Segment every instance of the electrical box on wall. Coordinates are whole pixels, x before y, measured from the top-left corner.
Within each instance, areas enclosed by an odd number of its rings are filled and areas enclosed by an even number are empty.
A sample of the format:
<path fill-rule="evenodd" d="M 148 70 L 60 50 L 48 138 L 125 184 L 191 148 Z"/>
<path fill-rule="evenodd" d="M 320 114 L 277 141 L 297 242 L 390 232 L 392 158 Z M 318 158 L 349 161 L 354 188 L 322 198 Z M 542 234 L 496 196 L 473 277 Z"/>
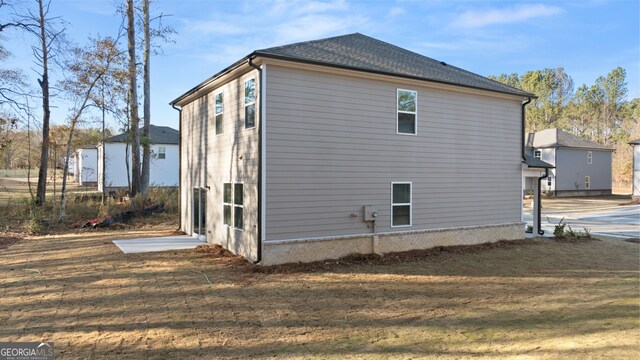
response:
<path fill-rule="evenodd" d="M 378 215 L 378 211 L 377 210 L 374 206 L 370 205 L 365 205 L 364 208 L 364 221 L 375 221 Z"/>

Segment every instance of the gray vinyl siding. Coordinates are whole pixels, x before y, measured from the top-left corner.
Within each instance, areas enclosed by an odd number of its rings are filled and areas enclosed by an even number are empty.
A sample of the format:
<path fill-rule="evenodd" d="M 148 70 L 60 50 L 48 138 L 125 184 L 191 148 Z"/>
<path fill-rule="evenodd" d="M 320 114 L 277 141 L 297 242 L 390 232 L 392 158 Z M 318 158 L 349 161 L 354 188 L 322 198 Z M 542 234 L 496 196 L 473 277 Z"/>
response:
<path fill-rule="evenodd" d="M 402 231 L 480 225 L 513 223 L 520 222 L 521 189 L 520 123 L 520 98 L 504 99 L 477 94 L 462 93 L 391 82 L 328 74 L 268 65 L 266 87 L 266 240 L 277 240 L 358 234 L 374 232 L 362 219 L 362 205 L 374 205 L 379 212 L 375 232 Z M 413 204 L 413 226 L 391 228 L 391 182 L 412 182 Z M 396 92 L 398 88 L 418 91 L 417 135 L 396 135 Z"/>
<path fill-rule="evenodd" d="M 259 89 L 258 71 L 253 71 L 223 85 L 204 96 L 184 106 L 182 114 L 182 179 L 181 194 L 182 198 L 181 211 L 183 231 L 190 233 L 194 232 L 192 224 L 193 187 L 207 188 L 207 201 L 206 238 L 208 242 L 221 245 L 233 252 L 255 261 L 257 254 L 257 208 L 258 130 L 258 126 L 251 129 L 244 129 L 244 81 L 250 78 L 256 78 L 256 90 Z M 244 190 L 244 221 L 243 232 L 223 224 L 223 204 L 222 199 L 223 183 L 242 183 Z M 223 134 L 215 135 L 215 95 L 220 91 L 224 91 Z M 258 121 L 259 102 L 257 98 L 256 103 L 256 125 Z"/>
<path fill-rule="evenodd" d="M 585 190 L 585 176 L 590 176 L 590 190 L 610 190 L 612 186 L 612 180 L 611 176 L 612 172 L 611 151 L 604 151 L 581 149 L 559 148 L 556 151 L 556 163 L 557 173 L 555 190 L 560 191 L 568 191 Z M 592 164 L 587 164 L 587 152 L 592 150 Z"/>

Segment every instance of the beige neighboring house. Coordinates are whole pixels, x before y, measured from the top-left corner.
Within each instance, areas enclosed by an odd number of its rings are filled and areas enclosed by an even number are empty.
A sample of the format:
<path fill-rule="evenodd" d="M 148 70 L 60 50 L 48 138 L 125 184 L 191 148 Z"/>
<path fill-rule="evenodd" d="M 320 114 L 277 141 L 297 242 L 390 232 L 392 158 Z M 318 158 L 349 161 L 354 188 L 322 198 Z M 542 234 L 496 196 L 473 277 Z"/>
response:
<path fill-rule="evenodd" d="M 635 140 L 629 143 L 633 148 L 633 183 L 632 188 L 633 186 L 632 198 L 635 200 L 640 200 L 640 139 Z"/>
<path fill-rule="evenodd" d="M 171 105 L 180 110 L 180 171 L 181 229 L 264 265 L 341 257 L 353 253 L 383 253 L 524 238 L 524 224 L 521 220 L 524 147 L 523 116 L 526 102 L 535 96 L 450 65 L 361 34 L 352 34 L 254 51 L 174 100 Z"/>

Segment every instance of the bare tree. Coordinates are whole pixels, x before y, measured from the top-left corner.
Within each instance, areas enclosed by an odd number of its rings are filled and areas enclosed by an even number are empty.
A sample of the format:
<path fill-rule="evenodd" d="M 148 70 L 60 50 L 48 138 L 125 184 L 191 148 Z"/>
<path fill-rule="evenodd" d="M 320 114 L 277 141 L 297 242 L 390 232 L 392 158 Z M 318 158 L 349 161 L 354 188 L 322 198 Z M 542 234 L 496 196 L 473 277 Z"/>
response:
<path fill-rule="evenodd" d="M 51 1 L 41 0 L 36 0 L 38 7 L 37 14 L 27 9 L 26 14 L 18 15 L 16 23 L 21 24 L 20 27 L 37 37 L 37 46 L 32 46 L 35 62 L 41 72 L 37 80 L 41 90 L 42 108 L 42 139 L 40 163 L 36 193 L 36 205 L 40 206 L 45 203 L 46 195 L 46 184 L 48 167 L 48 163 L 50 119 L 50 88 L 49 79 L 50 65 L 57 61 L 56 57 L 63 52 L 62 48 L 65 28 L 61 19 L 57 17 L 50 17 L 49 13 Z"/>
<path fill-rule="evenodd" d="M 127 15 L 128 51 L 129 59 L 128 64 L 130 111 L 130 118 L 129 135 L 131 140 L 132 154 L 132 158 L 131 165 L 132 169 L 131 192 L 131 197 L 140 192 L 141 181 L 140 174 L 140 139 L 138 130 L 139 126 L 138 106 L 137 85 L 136 51 L 135 44 L 135 29 L 134 6 L 133 0 L 127 0 L 127 7 L 126 11 Z"/>
<path fill-rule="evenodd" d="M 68 166 L 71 153 L 72 142 L 75 129 L 84 111 L 92 105 L 91 99 L 95 96 L 94 90 L 105 76 L 110 72 L 112 64 L 117 61 L 121 54 L 117 47 L 117 41 L 110 38 L 96 39 L 88 49 L 74 49 L 74 54 L 76 59 L 69 67 L 72 77 L 63 82 L 63 87 L 71 96 L 75 101 L 75 105 L 70 119 L 69 134 L 67 140 L 60 205 L 60 220 L 65 218 L 66 183 L 68 172 Z"/>
<path fill-rule="evenodd" d="M 143 53 L 143 89 L 144 95 L 143 110 L 143 137 L 144 141 L 142 142 L 143 148 L 142 168 L 141 179 L 141 191 L 145 193 L 149 185 L 150 177 L 150 163 L 151 159 L 150 146 L 150 64 L 150 45 L 149 0 L 143 0 L 143 28 L 144 38 L 143 42 L 144 46 Z"/>
<path fill-rule="evenodd" d="M 142 18 L 141 23 L 144 35 L 143 40 L 143 134 L 141 143 L 143 148 L 142 168 L 141 179 L 141 191 L 146 193 L 150 180 L 150 165 L 152 158 L 150 149 L 151 141 L 149 131 L 151 119 L 150 106 L 150 59 L 152 52 L 157 53 L 159 45 L 154 46 L 153 41 L 157 39 L 166 42 L 172 42 L 171 34 L 172 36 L 176 31 L 170 26 L 163 25 L 162 21 L 167 15 L 162 13 L 154 18 L 150 18 L 150 0 L 142 0 Z M 151 27 L 152 22 L 157 22 L 157 26 Z"/>

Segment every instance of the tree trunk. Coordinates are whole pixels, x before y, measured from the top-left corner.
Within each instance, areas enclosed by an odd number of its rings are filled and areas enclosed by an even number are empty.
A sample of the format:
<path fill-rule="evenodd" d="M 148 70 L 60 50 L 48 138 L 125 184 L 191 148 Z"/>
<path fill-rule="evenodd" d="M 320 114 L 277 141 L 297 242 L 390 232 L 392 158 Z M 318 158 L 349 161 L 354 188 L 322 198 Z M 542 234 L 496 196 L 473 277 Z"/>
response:
<path fill-rule="evenodd" d="M 141 191 L 146 192 L 149 185 L 150 177 L 150 164 L 151 160 L 149 131 L 150 125 L 150 47 L 149 0 L 143 0 L 143 11 L 144 45 L 143 56 L 144 60 L 143 71 L 143 82 L 144 100 L 143 109 L 144 113 L 143 124 L 143 139 L 144 137 L 143 148 L 142 172 L 141 179 Z"/>
<path fill-rule="evenodd" d="M 67 178 L 69 167 L 69 161 L 71 153 L 71 147 L 74 130 L 77 123 L 77 118 L 72 120 L 67 141 L 66 148 L 66 153 L 64 165 L 62 186 L 61 188 L 60 211 L 59 219 L 63 220 L 66 214 L 66 186 Z"/>
<path fill-rule="evenodd" d="M 41 206 L 45 203 L 46 197 L 46 186 L 48 166 L 49 140 L 49 124 L 50 116 L 49 93 L 48 64 L 48 47 L 45 29 L 45 19 L 43 5 L 43 0 L 38 0 L 39 13 L 40 38 L 42 54 L 42 64 L 43 68 L 42 79 L 38 79 L 42 92 L 43 109 L 42 140 L 40 163 L 37 188 L 36 193 L 36 205 Z"/>
<path fill-rule="evenodd" d="M 140 171 L 140 148 L 139 125 L 138 108 L 137 85 L 137 76 L 135 46 L 135 30 L 134 7 L 133 0 L 127 0 L 128 37 L 128 47 L 129 61 L 128 65 L 129 85 L 130 113 L 130 133 L 132 159 L 131 164 L 132 167 L 131 192 L 132 197 L 139 193 L 141 184 Z"/>

